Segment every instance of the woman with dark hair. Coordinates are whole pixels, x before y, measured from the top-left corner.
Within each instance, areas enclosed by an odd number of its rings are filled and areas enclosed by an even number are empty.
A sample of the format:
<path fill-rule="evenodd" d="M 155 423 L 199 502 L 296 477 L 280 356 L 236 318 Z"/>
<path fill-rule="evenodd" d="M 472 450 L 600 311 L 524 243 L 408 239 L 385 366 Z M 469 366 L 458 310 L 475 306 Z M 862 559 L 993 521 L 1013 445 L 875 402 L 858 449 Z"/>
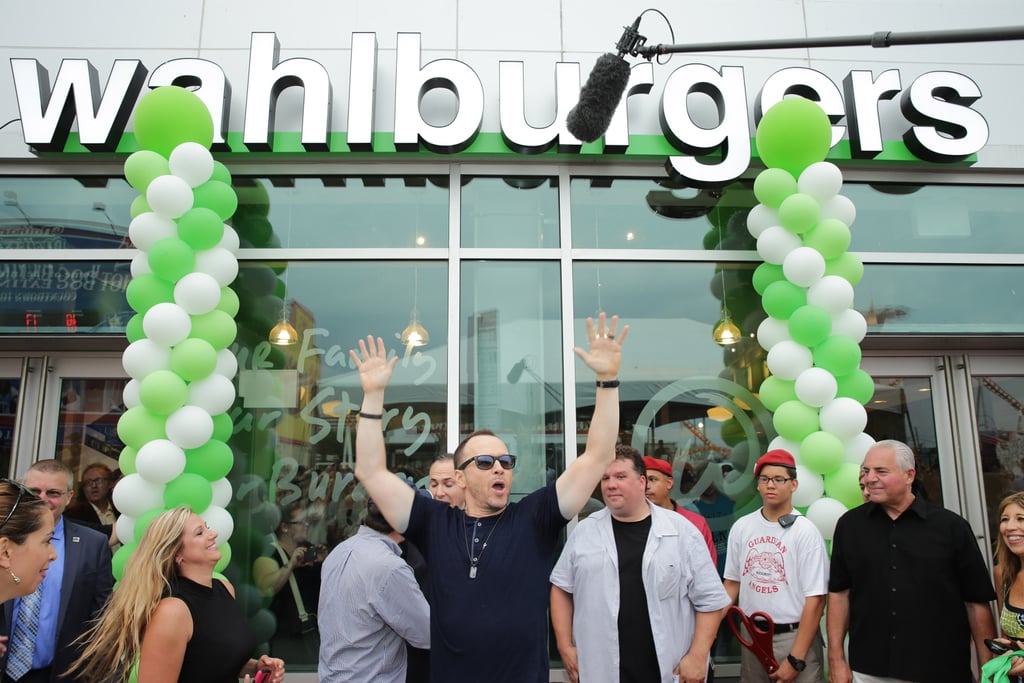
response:
<path fill-rule="evenodd" d="M 187 507 L 177 507 L 154 518 L 127 562 L 122 579 L 98 621 L 80 638 L 84 652 L 69 670 L 90 683 L 128 680 L 137 663 L 137 679 L 146 683 L 237 683 L 238 678 L 255 676 L 258 670 L 269 670 L 268 683 L 282 683 L 285 669 L 283 660 L 262 656 L 258 660 L 249 657 L 257 645 L 242 611 L 235 601 L 233 588 L 227 581 L 214 577 L 214 567 L 222 555 L 217 546 L 217 533 Z"/>
<path fill-rule="evenodd" d="M 6 479 L 0 479 L 0 553 L 0 569 L 6 576 L 0 573 L 0 602 L 29 595 L 38 588 L 51 561 L 57 558 L 51 543 L 54 527 L 54 517 L 43 501 L 20 484 Z"/>
<path fill-rule="evenodd" d="M 1002 636 L 998 641 L 1008 646 L 1014 651 L 1024 650 L 1024 573 L 1021 568 L 1024 555 L 1024 492 L 1018 492 L 1008 496 L 1001 501 L 995 514 L 999 525 L 996 539 L 995 560 L 993 575 L 997 596 L 999 625 Z M 1019 677 L 1011 680 L 1020 681 L 1019 675 L 1024 674 L 1024 658 L 1014 657 L 1009 673 Z"/>

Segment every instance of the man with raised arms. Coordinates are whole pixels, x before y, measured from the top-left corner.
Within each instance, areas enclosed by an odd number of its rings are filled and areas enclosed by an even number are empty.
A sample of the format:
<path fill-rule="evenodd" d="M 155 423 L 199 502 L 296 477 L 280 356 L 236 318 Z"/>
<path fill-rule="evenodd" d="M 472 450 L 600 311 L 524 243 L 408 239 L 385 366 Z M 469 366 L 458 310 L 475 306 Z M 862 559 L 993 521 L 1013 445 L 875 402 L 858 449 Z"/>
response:
<path fill-rule="evenodd" d="M 510 504 L 511 476 L 517 459 L 495 433 L 483 429 L 466 437 L 453 452 L 458 486 L 465 491 L 465 511 L 415 494 L 401 479 L 387 470 L 385 446 L 380 419 L 384 412 L 384 393 L 398 357 L 388 360 L 383 340 L 369 337 L 350 353 L 358 369 L 364 394 L 356 443 L 356 475 L 394 528 L 416 544 L 427 558 L 431 596 L 431 674 L 434 681 L 488 681 L 492 683 L 548 683 L 548 579 L 562 528 L 583 508 L 614 456 L 619 424 L 618 374 L 628 325 L 616 336 L 617 316 L 607 320 L 602 312 L 597 321 L 587 320 L 588 349 L 573 349 L 597 377 L 596 399 L 585 450 L 554 482 Z"/>

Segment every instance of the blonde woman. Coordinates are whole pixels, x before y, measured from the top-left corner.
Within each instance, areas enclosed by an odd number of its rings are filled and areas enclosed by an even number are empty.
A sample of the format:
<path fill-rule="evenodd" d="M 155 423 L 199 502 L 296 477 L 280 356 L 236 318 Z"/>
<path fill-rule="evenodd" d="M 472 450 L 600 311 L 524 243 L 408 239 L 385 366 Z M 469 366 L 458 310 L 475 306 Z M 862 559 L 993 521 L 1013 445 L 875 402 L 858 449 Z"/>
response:
<path fill-rule="evenodd" d="M 270 671 L 268 683 L 282 683 L 285 668 L 283 660 L 262 656 L 257 660 L 249 657 L 256 645 L 241 609 L 235 604 L 232 585 L 213 576 L 214 567 L 221 556 L 213 529 L 187 507 L 174 508 L 152 520 L 126 566 L 122 579 L 99 620 L 83 636 L 84 651 L 71 670 L 90 683 L 127 679 L 134 664 L 138 661 L 138 680 L 147 683 L 235 683 L 244 676 L 247 681 L 263 668 Z"/>

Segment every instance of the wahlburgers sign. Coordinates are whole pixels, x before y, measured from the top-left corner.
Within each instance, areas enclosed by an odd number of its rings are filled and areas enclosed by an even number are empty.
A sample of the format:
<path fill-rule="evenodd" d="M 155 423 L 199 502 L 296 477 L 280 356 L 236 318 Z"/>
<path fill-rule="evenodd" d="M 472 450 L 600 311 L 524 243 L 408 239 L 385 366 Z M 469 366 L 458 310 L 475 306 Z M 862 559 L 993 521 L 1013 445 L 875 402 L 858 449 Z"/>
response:
<path fill-rule="evenodd" d="M 621 103 L 602 142 L 583 144 L 564 127 L 565 114 L 576 104 L 583 75 L 579 63 L 554 63 L 554 114 L 547 125 L 535 126 L 525 115 L 526 87 L 523 62 L 499 61 L 497 86 L 500 132 L 481 132 L 485 107 L 485 85 L 468 64 L 451 58 L 423 63 L 419 33 L 398 33 L 394 70 L 394 131 L 375 130 L 376 83 L 379 71 L 376 33 L 353 33 L 350 46 L 351 61 L 344 89 L 346 126 L 343 132 L 331 130 L 335 85 L 341 78 L 310 58 L 279 59 L 280 45 L 274 33 L 252 33 L 242 133 L 228 131 L 232 87 L 222 67 L 206 59 L 184 58 L 165 62 L 151 72 L 138 59 L 116 59 L 102 90 L 97 69 L 86 59 L 64 59 L 52 83 L 46 69 L 36 59 L 12 58 L 11 63 L 25 142 L 38 152 L 133 152 L 134 139 L 124 131 L 143 88 L 174 84 L 193 88 L 209 109 L 215 123 L 214 146 L 218 151 L 287 154 L 373 154 L 404 153 L 533 155 L 547 153 L 585 157 L 667 157 L 668 172 L 697 186 L 727 183 L 745 173 L 753 153 L 744 68 L 689 63 L 674 69 L 664 81 L 658 111 L 662 135 L 630 134 L 629 108 Z M 789 93 L 816 99 L 833 122 L 833 158 L 962 162 L 978 152 L 988 140 L 988 122 L 970 106 L 982 95 L 977 83 L 963 74 L 932 70 L 905 84 L 898 70 L 849 72 L 839 85 L 813 68 L 795 67 L 775 71 L 762 83 L 753 105 L 755 118 Z M 278 94 L 292 86 L 303 87 L 300 131 L 274 132 Z M 427 121 L 423 113 L 423 98 L 435 89 L 455 96 L 454 114 L 441 126 Z M 883 141 L 878 103 L 897 98 L 905 125 L 901 141 Z M 653 65 L 645 61 L 633 67 L 624 102 L 649 97 L 655 83 Z M 709 98 L 715 112 L 711 124 L 694 115 L 693 93 Z M 77 120 L 77 142 L 70 130 Z"/>

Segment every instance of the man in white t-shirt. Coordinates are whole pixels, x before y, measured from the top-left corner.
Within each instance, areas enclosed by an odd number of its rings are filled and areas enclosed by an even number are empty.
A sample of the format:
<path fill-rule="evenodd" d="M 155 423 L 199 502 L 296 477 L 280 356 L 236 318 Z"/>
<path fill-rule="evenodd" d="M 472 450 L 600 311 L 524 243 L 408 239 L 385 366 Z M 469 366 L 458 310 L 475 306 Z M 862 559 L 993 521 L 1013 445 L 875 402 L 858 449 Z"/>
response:
<path fill-rule="evenodd" d="M 726 590 L 735 603 L 748 615 L 759 611 L 768 614 L 775 623 L 773 650 L 781 668 L 770 678 L 755 655 L 745 648 L 742 652 L 740 683 L 768 683 L 773 680 L 789 683 L 820 683 L 824 681 L 823 652 L 820 624 L 828 590 L 828 558 L 823 537 L 815 525 L 793 509 L 792 497 L 798 486 L 795 462 L 791 454 L 783 450 L 772 450 L 762 456 L 755 465 L 754 474 L 763 503 L 762 508 L 737 520 L 729 533 L 724 581 Z"/>

